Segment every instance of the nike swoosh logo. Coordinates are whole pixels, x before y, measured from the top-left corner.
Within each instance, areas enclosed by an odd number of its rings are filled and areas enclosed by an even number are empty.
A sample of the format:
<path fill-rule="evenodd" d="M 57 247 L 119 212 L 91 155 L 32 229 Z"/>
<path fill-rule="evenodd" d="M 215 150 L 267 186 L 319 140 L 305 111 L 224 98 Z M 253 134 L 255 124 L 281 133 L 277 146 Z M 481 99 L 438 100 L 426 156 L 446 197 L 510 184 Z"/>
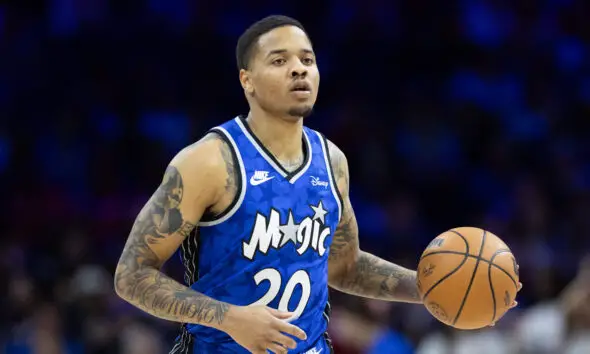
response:
<path fill-rule="evenodd" d="M 274 178 L 276 176 L 273 176 L 262 179 L 256 179 L 253 177 L 250 178 L 250 184 L 254 186 L 261 184 L 270 180 Z"/>

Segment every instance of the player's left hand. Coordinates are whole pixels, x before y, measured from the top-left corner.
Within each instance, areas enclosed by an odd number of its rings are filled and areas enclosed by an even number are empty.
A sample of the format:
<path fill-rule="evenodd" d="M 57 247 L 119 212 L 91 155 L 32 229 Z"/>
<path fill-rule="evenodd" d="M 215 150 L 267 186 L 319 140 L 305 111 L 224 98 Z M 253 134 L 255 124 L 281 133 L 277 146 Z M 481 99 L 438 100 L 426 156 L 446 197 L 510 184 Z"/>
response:
<path fill-rule="evenodd" d="M 518 304 L 519 303 L 515 300 L 514 300 L 510 307 L 510 309 L 515 308 Z M 521 282 L 519 282 L 518 285 L 517 289 L 517 293 L 521 290 L 523 286 Z M 491 327 L 495 326 L 496 322 L 494 322 L 489 326 Z"/>

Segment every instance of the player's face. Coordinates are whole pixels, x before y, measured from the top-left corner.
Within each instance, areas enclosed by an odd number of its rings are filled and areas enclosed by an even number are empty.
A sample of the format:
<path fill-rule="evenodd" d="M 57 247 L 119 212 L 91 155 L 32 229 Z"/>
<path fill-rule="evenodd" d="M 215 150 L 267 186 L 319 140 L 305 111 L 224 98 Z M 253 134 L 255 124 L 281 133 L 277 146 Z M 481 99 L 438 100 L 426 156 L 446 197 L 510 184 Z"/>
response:
<path fill-rule="evenodd" d="M 308 116 L 311 112 L 317 97 L 319 85 L 319 74 L 314 53 L 310 42 L 306 34 L 299 28 L 292 26 L 285 26 L 274 29 L 260 37 L 253 57 L 250 63 L 249 78 L 252 90 L 251 95 L 264 110 L 280 115 L 287 115 L 296 118 Z"/>

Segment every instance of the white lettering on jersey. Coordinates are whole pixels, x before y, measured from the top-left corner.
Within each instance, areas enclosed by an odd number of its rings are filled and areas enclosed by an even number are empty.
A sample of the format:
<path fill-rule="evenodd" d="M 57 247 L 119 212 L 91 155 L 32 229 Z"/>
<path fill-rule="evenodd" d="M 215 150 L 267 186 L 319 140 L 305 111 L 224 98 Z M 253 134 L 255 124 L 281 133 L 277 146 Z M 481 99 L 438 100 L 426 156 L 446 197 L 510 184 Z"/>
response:
<path fill-rule="evenodd" d="M 264 216 L 258 213 L 256 219 L 254 228 L 249 243 L 243 242 L 243 253 L 248 259 L 252 259 L 257 249 L 258 249 L 265 255 L 268 251 L 269 247 L 272 243 L 273 248 L 277 248 L 281 238 L 281 234 L 279 229 L 280 217 L 279 213 L 276 210 L 272 209 L 270 215 L 270 221 Z"/>
<path fill-rule="evenodd" d="M 325 188 L 329 187 L 328 186 L 328 182 L 326 181 L 322 181 L 318 178 L 320 177 L 310 176 L 310 178 L 312 186 L 322 186 Z"/>
<path fill-rule="evenodd" d="M 325 254 L 327 249 L 325 243 L 331 232 L 330 228 L 325 226 L 325 217 L 328 211 L 324 209 L 321 201 L 316 205 L 310 205 L 313 214 L 302 219 L 299 224 L 295 223 L 292 212 L 289 212 L 286 224 L 280 224 L 280 216 L 278 210 L 272 209 L 268 217 L 262 214 L 257 213 L 253 229 L 248 242 L 243 242 L 243 255 L 252 261 L 257 250 L 266 255 L 270 248 L 279 249 L 291 241 L 297 248 L 298 255 L 302 255 L 311 248 L 321 256 Z"/>

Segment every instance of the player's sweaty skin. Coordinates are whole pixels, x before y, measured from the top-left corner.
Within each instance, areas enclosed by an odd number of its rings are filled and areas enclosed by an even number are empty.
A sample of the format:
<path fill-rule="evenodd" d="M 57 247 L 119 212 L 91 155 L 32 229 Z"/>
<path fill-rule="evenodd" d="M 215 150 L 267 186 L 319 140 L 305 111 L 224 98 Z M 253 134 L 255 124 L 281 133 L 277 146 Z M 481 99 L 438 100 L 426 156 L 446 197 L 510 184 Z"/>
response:
<path fill-rule="evenodd" d="M 346 293 L 377 299 L 417 303 L 421 302 L 416 283 L 416 272 L 385 261 L 378 257 L 364 252 L 359 249 L 358 226 L 349 198 L 349 173 L 346 158 L 342 151 L 332 143 L 328 142 L 330 151 L 332 170 L 343 201 L 343 208 L 342 217 L 338 227 L 334 234 L 329 257 L 329 282 L 330 286 Z"/>

